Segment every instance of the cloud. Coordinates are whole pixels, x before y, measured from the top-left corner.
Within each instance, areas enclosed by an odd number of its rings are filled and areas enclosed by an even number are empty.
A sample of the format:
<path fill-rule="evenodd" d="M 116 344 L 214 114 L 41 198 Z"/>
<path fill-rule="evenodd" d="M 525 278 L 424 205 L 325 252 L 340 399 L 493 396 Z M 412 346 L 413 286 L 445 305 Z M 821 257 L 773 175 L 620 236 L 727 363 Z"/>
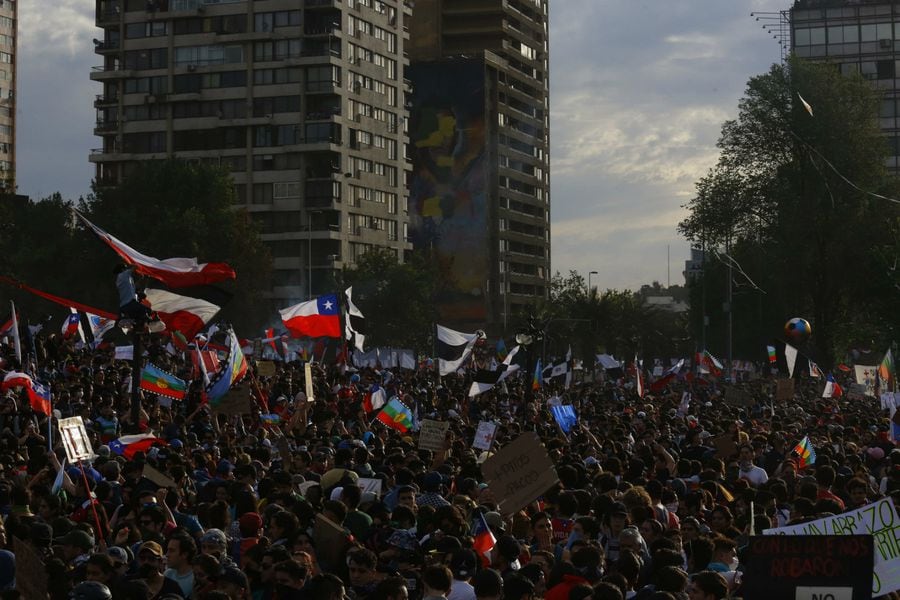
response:
<path fill-rule="evenodd" d="M 692 197 L 694 182 L 714 165 L 719 153 L 715 145 L 723 122 L 737 114 L 737 103 L 749 78 L 764 71 L 779 58 L 779 47 L 757 26 L 746 5 L 708 0 L 684 0 L 676 3 L 569 0 L 551 6 L 551 135 L 552 269 L 557 272 L 598 270 L 605 287 L 635 288 L 654 280 L 666 281 L 666 250 L 671 247 L 672 265 L 682 265 L 688 254 L 688 243 L 677 235 L 676 226 L 686 213 L 681 207 Z M 755 0 L 753 10 L 781 10 L 774 0 Z M 681 266 L 674 271 L 673 283 L 681 283 Z"/>

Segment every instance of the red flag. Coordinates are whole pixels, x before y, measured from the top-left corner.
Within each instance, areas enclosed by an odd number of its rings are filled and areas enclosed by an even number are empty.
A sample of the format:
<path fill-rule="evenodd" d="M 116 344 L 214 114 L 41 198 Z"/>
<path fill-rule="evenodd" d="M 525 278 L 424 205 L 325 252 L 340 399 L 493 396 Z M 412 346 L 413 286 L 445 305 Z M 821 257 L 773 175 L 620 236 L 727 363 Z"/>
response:
<path fill-rule="evenodd" d="M 196 258 L 172 258 L 161 260 L 141 253 L 93 224 L 77 211 L 73 211 L 97 236 L 114 250 L 127 264 L 132 265 L 139 274 L 157 279 L 172 287 L 184 287 L 210 284 L 236 278 L 236 274 L 232 267 L 224 263 L 198 263 Z"/>
<path fill-rule="evenodd" d="M 340 318 L 340 308 L 335 294 L 328 294 L 307 302 L 303 302 L 280 311 L 283 322 L 293 337 L 341 337 Z"/>
<path fill-rule="evenodd" d="M 473 527 L 473 549 L 480 559 L 482 566 L 486 568 L 490 566 L 490 552 L 496 543 L 496 539 L 486 522 L 482 513 L 479 512 Z"/>

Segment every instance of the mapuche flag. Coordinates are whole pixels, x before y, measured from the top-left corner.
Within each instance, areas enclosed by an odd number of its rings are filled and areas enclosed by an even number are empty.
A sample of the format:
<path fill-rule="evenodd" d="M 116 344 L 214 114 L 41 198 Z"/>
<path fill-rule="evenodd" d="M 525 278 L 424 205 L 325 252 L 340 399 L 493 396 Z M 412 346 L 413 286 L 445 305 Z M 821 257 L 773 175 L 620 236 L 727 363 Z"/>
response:
<path fill-rule="evenodd" d="M 377 418 L 381 423 L 402 433 L 406 433 L 412 426 L 413 421 L 412 416 L 412 411 L 397 398 L 393 397 L 388 403 L 378 414 Z"/>
<path fill-rule="evenodd" d="M 148 364 L 143 369 L 141 373 L 140 389 L 177 400 L 183 400 L 187 392 L 187 386 L 185 381 L 166 372 L 152 364 Z"/>

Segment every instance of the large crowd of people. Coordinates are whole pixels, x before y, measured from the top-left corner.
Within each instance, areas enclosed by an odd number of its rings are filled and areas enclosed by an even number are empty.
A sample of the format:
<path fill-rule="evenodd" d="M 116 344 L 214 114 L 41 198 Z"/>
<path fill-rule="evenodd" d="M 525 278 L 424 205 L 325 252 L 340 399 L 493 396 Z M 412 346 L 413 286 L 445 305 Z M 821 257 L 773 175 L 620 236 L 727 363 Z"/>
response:
<path fill-rule="evenodd" d="M 735 384 L 750 401 L 736 403 L 725 397 L 729 384 L 711 377 L 676 378 L 660 391 L 639 396 L 629 376 L 596 369 L 578 373 L 569 388 L 557 381 L 534 391 L 529 378 L 513 378 L 471 399 L 467 375 L 440 377 L 432 370 L 354 369 L 314 365 L 314 397 L 307 397 L 303 363 L 275 363 L 274 375 L 250 357 L 252 411 L 232 415 L 204 402 L 202 386 L 195 380 L 183 401 L 169 401 L 144 393 L 138 412 L 131 409 L 132 363 L 115 359 L 113 349 L 79 348 L 58 336 L 38 337 L 23 366 L 9 344 L 0 345 L 0 371 L 28 371 L 52 390 L 52 417 L 35 412 L 24 389 L 9 388 L 0 404 L 0 599 L 49 599 L 336 600 L 667 600 L 743 598 L 745 553 L 751 533 L 836 514 L 900 493 L 900 451 L 893 446 L 887 414 L 874 399 L 820 398 L 821 380 L 797 380 L 792 401 L 776 400 L 771 375 Z M 524 432 L 536 432 L 554 464 L 558 482 L 520 510 L 509 513 L 481 471 L 485 460 Z M 411 408 L 415 418 L 450 422 L 443 450 L 421 449 L 417 431 L 386 426 L 365 409 L 367 396 L 375 385 Z M 96 457 L 79 465 L 68 463 L 56 421 L 75 416 L 82 417 Z M 147 343 L 149 361 L 189 381 L 194 367 L 188 353 L 166 353 L 161 340 Z M 498 424 L 490 452 L 472 447 L 476 429 L 483 420 Z M 578 421 L 567 434 L 550 415 L 554 404 L 573 405 Z M 815 464 L 806 467 L 791 449 L 807 435 L 816 453 Z M 159 439 L 149 447 L 134 451 L 125 435 L 150 432 Z"/>

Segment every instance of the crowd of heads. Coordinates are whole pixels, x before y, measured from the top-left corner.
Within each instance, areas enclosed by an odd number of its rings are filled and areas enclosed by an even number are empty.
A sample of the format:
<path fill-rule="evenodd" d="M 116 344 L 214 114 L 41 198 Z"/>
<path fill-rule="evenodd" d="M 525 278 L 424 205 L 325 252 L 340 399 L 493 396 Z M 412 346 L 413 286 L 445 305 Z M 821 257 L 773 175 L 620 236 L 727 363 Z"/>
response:
<path fill-rule="evenodd" d="M 463 374 L 439 378 L 433 370 L 367 369 L 314 365 L 313 397 L 307 397 L 303 363 L 252 364 L 244 389 L 248 409 L 223 411 L 205 401 L 202 386 L 195 381 L 181 402 L 141 393 L 139 407 L 132 406 L 132 363 L 115 360 L 112 349 L 79 348 L 54 336 L 36 339 L 34 352 L 20 365 L 9 345 L 0 345 L 0 370 L 27 370 L 53 390 L 52 417 L 34 411 L 23 389 L 9 389 L 0 401 L 0 598 L 26 598 L 37 589 L 52 599 L 193 599 L 452 600 L 715 599 L 742 596 L 748 538 L 765 530 L 839 513 L 900 493 L 900 450 L 894 449 L 886 414 L 874 399 L 821 398 L 817 380 L 797 380 L 793 401 L 777 401 L 771 375 L 729 385 L 709 376 L 674 380 L 662 390 L 639 397 L 628 377 L 599 368 L 578 373 L 569 388 L 556 381 L 534 392 L 529 381 L 513 378 L 483 394 L 468 398 L 469 378 Z M 486 460 L 527 431 L 538 435 L 559 481 L 522 508 L 510 509 L 481 471 Z M 416 418 L 450 422 L 442 450 L 420 449 L 418 433 L 384 426 L 365 405 L 375 384 L 408 405 Z M 57 426 L 59 418 L 82 417 L 95 457 L 80 464 L 68 464 Z M 150 362 L 189 381 L 195 374 L 190 352 L 167 352 L 159 339 L 146 343 Z M 571 404 L 579 418 L 575 428 L 564 433 L 549 411 L 554 404 Z M 474 433 L 482 420 L 498 425 L 490 450 L 473 448 Z M 815 464 L 806 467 L 791 449 L 806 435 L 818 454 Z M 122 445 L 123 435 L 150 432 L 159 440 L 137 451 Z M 734 404 L 725 393 L 734 386 L 752 401 Z"/>

